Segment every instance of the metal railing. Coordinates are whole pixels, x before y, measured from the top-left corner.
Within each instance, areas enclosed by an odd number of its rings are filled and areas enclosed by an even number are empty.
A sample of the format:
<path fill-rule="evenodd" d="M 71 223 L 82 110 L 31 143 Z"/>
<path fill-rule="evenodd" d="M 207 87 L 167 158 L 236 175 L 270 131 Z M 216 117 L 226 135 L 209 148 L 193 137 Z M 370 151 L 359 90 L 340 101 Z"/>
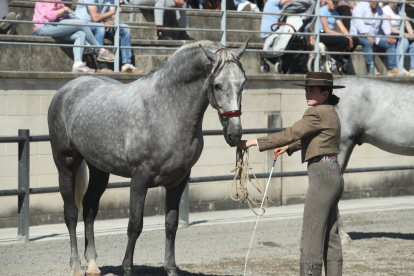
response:
<path fill-rule="evenodd" d="M 400 60 L 398 66 L 399 70 L 399 74 L 403 74 L 404 61 L 404 57 L 414 55 L 413 53 L 404 53 L 404 42 L 403 44 L 405 21 L 414 22 L 414 19 L 405 18 L 406 4 L 414 4 L 414 1 L 394 1 L 391 3 L 402 3 L 400 15 L 400 19 L 389 18 L 381 18 L 342 16 L 322 16 L 327 18 L 331 17 L 343 19 L 358 19 L 381 20 L 391 21 L 389 20 L 401 21 L 399 36 L 393 35 L 361 35 L 335 34 L 323 33 L 319 32 L 319 22 L 321 17 L 319 13 L 320 5 L 320 1 L 316 0 L 315 14 L 299 14 L 303 16 L 316 17 L 315 26 L 315 32 L 311 33 L 296 32 L 292 33 L 281 33 L 279 34 L 311 35 L 315 35 L 315 43 L 313 51 L 294 51 L 290 50 L 278 51 L 267 50 L 247 49 L 250 52 L 298 53 L 307 54 L 315 54 L 314 71 L 320 71 L 320 65 L 319 54 L 326 54 L 366 55 L 366 53 L 323 51 L 319 50 L 320 36 L 339 36 L 362 37 L 397 38 L 401 41 L 399 46 L 398 53 L 371 53 L 378 56 L 393 55 L 400 56 Z M 233 32 L 238 33 L 265 33 L 272 34 L 273 32 L 268 32 L 253 30 L 233 30 L 227 29 L 227 14 L 258 14 L 257 12 L 237 11 L 227 11 L 226 0 L 222 0 L 221 6 L 221 10 L 217 11 L 211 10 L 196 10 L 197 12 L 214 13 L 221 13 L 221 29 L 215 29 L 180 28 L 135 26 L 123 26 L 123 28 L 138 29 L 156 29 L 169 30 L 221 32 L 221 42 L 225 47 L 227 43 L 227 33 Z M 114 25 L 107 25 L 104 27 L 111 27 L 115 29 L 114 46 L 110 46 L 102 45 L 102 47 L 109 48 L 113 48 L 115 53 L 114 71 L 119 73 L 120 49 L 126 49 L 149 50 L 170 50 L 174 51 L 178 49 L 177 47 L 133 47 L 120 46 L 119 33 L 120 5 L 119 0 L 114 0 L 114 4 L 93 4 L 96 6 L 107 6 L 115 8 L 115 12 Z M 194 9 L 182 8 L 171 8 L 163 7 L 163 8 L 144 6 L 122 5 L 122 7 L 143 9 L 150 10 L 160 9 L 167 10 L 177 10 L 194 11 Z M 40 24 L 55 25 L 60 23 L 52 22 L 36 22 L 20 20 L 0 20 L 0 22 L 6 22 L 28 24 L 36 23 Z M 39 46 L 43 46 L 46 44 L 37 43 L 0 41 L 0 44 L 14 45 Z M 85 45 L 58 44 L 47 44 L 47 46 L 60 47 L 79 47 L 98 48 L 97 46 Z M 53 3 L 58 3 L 82 5 L 91 5 L 87 3 L 83 3 L 67 1 L 62 2 L 50 1 L 45 0 L 40 2 Z M 277 15 L 295 15 L 297 14 L 279 13 L 260 13 L 260 14 Z M 103 26 L 98 24 L 69 24 L 67 25 L 92 26 Z M 387 1 L 374 0 L 369 2 L 380 2 L 387 3 Z"/>
<path fill-rule="evenodd" d="M 19 129 L 17 137 L 0 137 L 0 143 L 18 143 L 18 189 L 0 190 L 0 196 L 18 196 L 18 241 L 29 242 L 30 208 L 30 195 L 35 194 L 54 193 L 59 192 L 59 187 L 52 187 L 30 188 L 30 142 L 45 142 L 50 140 L 49 135 L 30 136 L 30 131 L 26 129 Z M 372 172 L 398 170 L 413 170 L 414 166 L 409 165 L 405 166 L 391 166 L 377 167 L 355 168 L 348 169 L 344 172 L 346 173 Z M 180 224 L 184 224 L 187 228 L 189 224 L 189 186 L 188 183 L 180 203 Z M 189 183 L 211 182 L 218 181 L 229 181 L 234 179 L 234 175 L 222 175 L 220 176 L 194 177 L 189 178 Z M 273 133 L 282 131 L 286 128 L 269 128 L 265 129 L 249 129 L 243 130 L 243 134 L 250 134 Z M 272 173 L 272 178 L 281 177 L 285 177 L 306 176 L 308 171 L 297 171 L 293 172 L 276 172 Z M 117 182 L 108 184 L 107 189 L 130 187 L 130 182 Z M 223 130 L 205 130 L 202 135 L 211 136 L 223 135 Z M 259 179 L 269 177 L 269 173 L 259 173 L 255 176 Z"/>

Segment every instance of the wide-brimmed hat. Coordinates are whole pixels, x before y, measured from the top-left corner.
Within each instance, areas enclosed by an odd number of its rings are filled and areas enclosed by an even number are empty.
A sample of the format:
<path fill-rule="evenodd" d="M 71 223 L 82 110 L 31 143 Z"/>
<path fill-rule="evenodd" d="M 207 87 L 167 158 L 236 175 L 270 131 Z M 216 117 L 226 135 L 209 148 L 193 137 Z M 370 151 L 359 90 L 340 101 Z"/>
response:
<path fill-rule="evenodd" d="M 343 86 L 333 85 L 333 77 L 331 73 L 317 72 L 308 72 L 306 76 L 306 80 L 305 84 L 301 84 L 295 83 L 293 85 L 306 87 L 307 86 L 319 86 L 330 87 L 334 89 L 346 88 Z"/>

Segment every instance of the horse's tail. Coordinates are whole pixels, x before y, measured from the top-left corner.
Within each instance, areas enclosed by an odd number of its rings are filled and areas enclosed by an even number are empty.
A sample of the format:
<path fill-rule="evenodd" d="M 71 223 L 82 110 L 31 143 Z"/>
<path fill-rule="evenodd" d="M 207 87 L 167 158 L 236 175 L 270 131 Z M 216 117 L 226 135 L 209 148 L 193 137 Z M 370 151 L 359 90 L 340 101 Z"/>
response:
<path fill-rule="evenodd" d="M 83 205 L 83 198 L 87 190 L 88 186 L 88 173 L 87 166 L 85 160 L 83 160 L 79 168 L 78 169 L 76 176 L 75 185 L 75 201 L 78 208 L 78 217 L 80 218 L 82 217 Z"/>

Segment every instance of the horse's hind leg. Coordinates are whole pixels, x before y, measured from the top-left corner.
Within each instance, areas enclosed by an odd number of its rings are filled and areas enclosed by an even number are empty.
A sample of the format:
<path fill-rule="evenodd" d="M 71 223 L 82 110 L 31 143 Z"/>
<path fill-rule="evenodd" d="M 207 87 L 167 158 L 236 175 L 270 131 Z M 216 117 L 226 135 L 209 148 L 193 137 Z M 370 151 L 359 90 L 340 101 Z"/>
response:
<path fill-rule="evenodd" d="M 88 263 L 88 268 L 85 275 L 100 276 L 100 271 L 96 263 L 97 254 L 96 253 L 94 237 L 94 221 L 98 212 L 99 204 L 100 199 L 106 188 L 108 184 L 109 178 L 109 173 L 104 172 L 89 164 L 88 163 L 89 171 L 89 183 L 88 188 L 85 194 L 83 202 L 83 217 L 85 225 L 85 251 L 84 255 L 86 260 Z"/>
<path fill-rule="evenodd" d="M 178 276 L 176 269 L 175 254 L 175 239 L 178 226 L 179 212 L 179 206 L 182 194 L 187 184 L 190 174 L 184 178 L 180 185 L 172 189 L 166 189 L 166 211 L 165 222 L 166 242 L 165 255 L 164 268 L 169 276 Z"/>
<path fill-rule="evenodd" d="M 76 230 L 78 215 L 78 208 L 75 201 L 75 187 L 76 173 L 83 158 L 80 155 L 75 158 L 66 156 L 59 154 L 55 154 L 55 162 L 57 166 L 58 170 L 59 178 L 59 187 L 64 203 L 64 216 L 65 222 L 69 232 L 70 237 L 71 251 L 70 263 L 72 270 L 72 276 L 82 276 L 81 266 L 81 262 L 78 253 L 77 243 L 76 236 Z"/>

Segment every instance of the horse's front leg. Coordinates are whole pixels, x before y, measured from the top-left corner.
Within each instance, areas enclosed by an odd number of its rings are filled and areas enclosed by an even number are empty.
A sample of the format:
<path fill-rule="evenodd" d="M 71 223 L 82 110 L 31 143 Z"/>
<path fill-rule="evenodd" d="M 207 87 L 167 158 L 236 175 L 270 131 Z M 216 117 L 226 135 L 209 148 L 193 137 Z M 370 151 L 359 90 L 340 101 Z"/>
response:
<path fill-rule="evenodd" d="M 144 205 L 148 187 L 149 177 L 144 175 L 139 175 L 136 171 L 132 176 L 131 180 L 130 197 L 130 214 L 128 228 L 127 232 L 128 238 L 128 242 L 126 251 L 124 259 L 122 265 L 125 276 L 133 276 L 133 258 L 136 241 L 142 232 L 143 226 Z M 149 171 L 147 170 L 135 170 L 140 172 Z"/>
<path fill-rule="evenodd" d="M 165 222 L 166 240 L 165 259 L 164 263 L 164 267 L 169 276 L 178 276 L 176 269 L 175 254 L 175 242 L 176 232 L 178 227 L 179 209 L 180 200 L 184 190 L 187 184 L 190 174 L 188 174 L 181 183 L 177 187 L 170 189 L 166 189 L 166 213 Z"/>

